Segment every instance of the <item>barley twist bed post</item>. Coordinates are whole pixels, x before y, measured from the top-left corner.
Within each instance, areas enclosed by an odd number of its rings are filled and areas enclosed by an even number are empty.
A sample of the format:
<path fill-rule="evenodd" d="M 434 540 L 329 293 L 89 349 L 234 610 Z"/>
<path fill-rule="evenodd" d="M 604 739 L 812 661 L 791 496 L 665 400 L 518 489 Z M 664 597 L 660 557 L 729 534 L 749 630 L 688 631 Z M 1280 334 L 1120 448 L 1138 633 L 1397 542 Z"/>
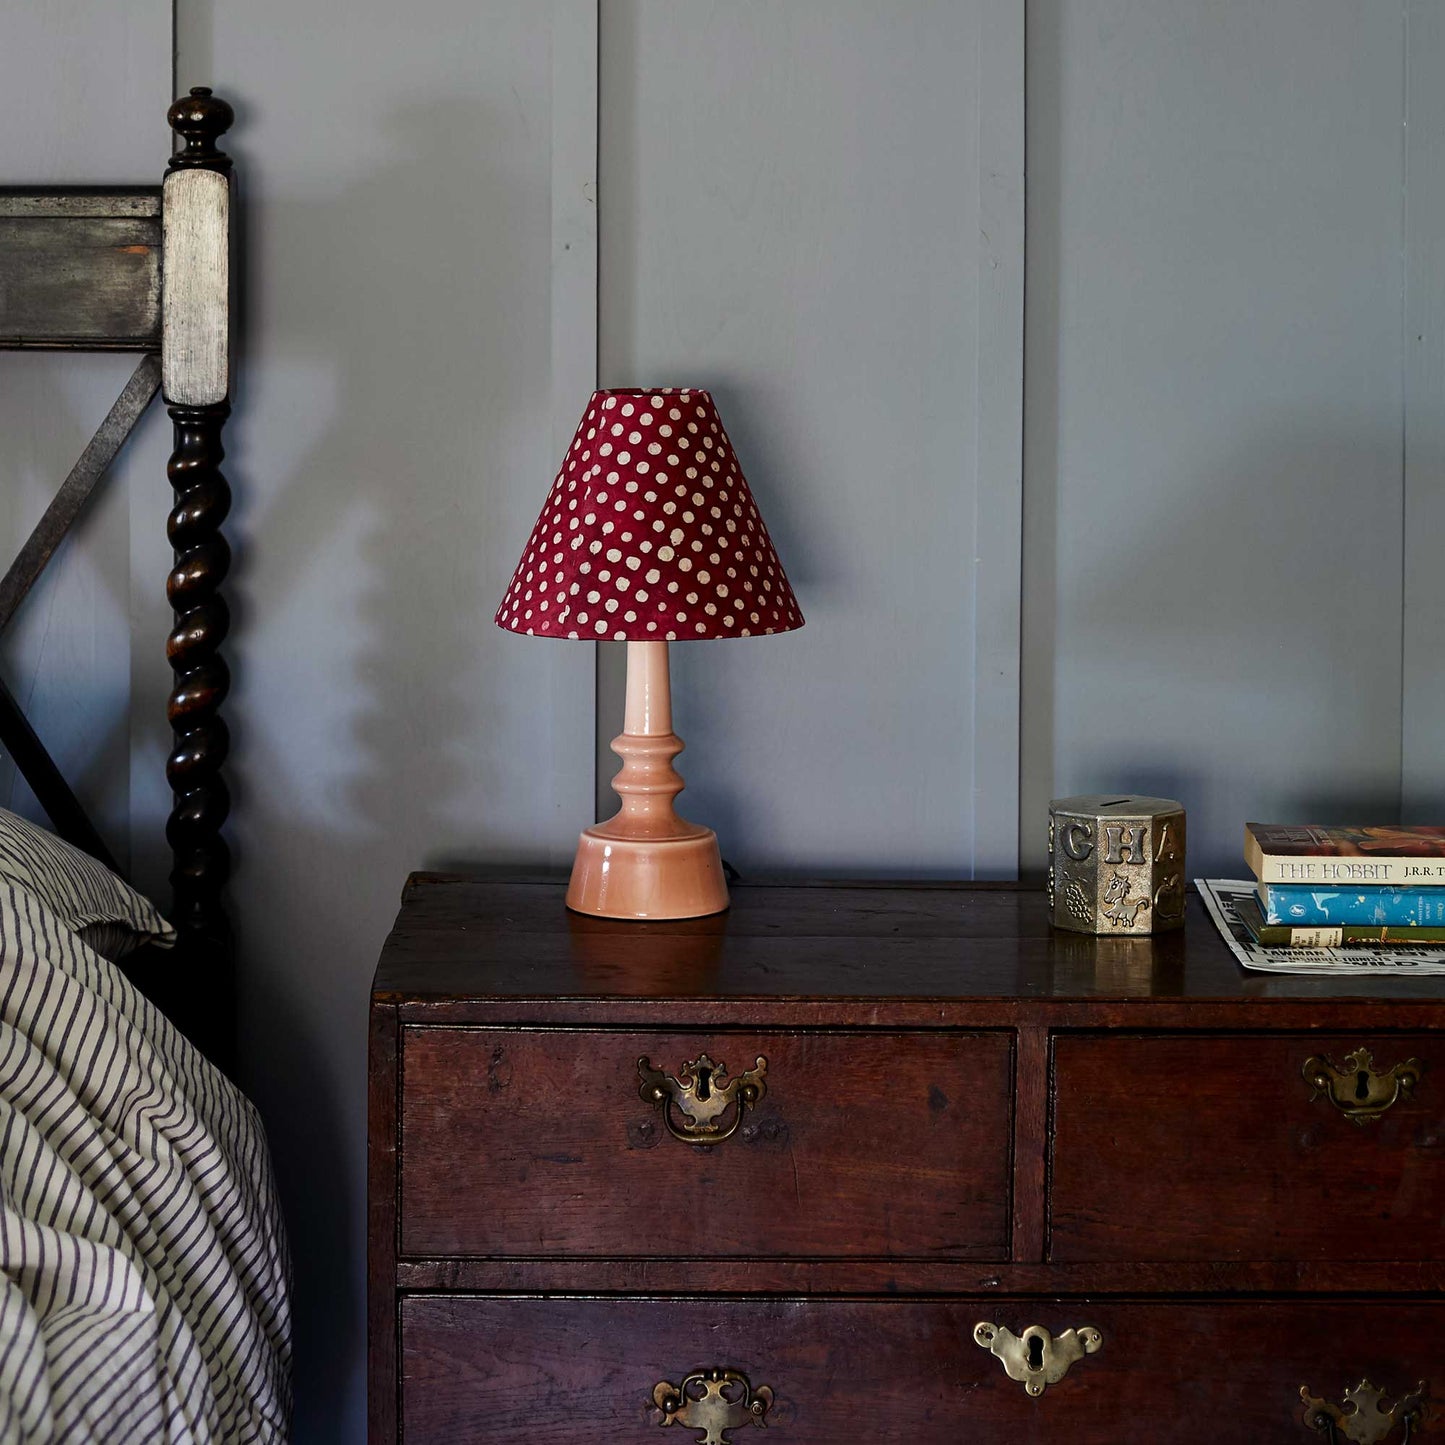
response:
<path fill-rule="evenodd" d="M 229 925 L 222 898 L 230 870 L 230 853 L 221 832 L 231 805 L 222 770 L 229 751 L 229 732 L 219 712 L 231 685 L 228 667 L 219 650 L 229 631 L 229 610 L 220 589 L 230 568 L 230 550 L 222 529 L 232 498 L 222 471 L 222 430 L 229 413 L 229 276 L 231 161 L 215 144 L 234 119 L 230 106 L 201 87 L 171 106 L 168 122 L 185 143 L 172 158 L 163 186 L 162 392 L 174 427 L 174 448 L 167 471 L 176 496 L 167 531 L 176 556 L 166 589 L 175 616 L 166 651 L 175 678 L 167 709 L 174 740 L 166 768 L 174 799 L 166 830 L 172 853 L 173 918 L 185 947 L 205 946 L 211 954 L 223 1014 L 229 1015 L 230 970 Z"/>
<path fill-rule="evenodd" d="M 174 738 L 166 769 L 174 797 L 166 832 L 172 856 L 173 917 L 190 970 L 149 947 L 127 957 L 126 972 L 218 1063 L 231 1059 L 234 1024 L 234 972 L 223 894 L 231 866 L 221 831 L 231 807 L 222 772 L 230 741 L 220 710 L 231 681 L 220 648 L 229 631 L 229 614 L 220 589 L 230 567 L 230 551 L 221 529 L 230 507 L 230 489 L 220 470 L 222 428 L 230 410 L 230 319 L 231 161 L 215 144 L 234 120 L 232 108 L 199 87 L 170 107 L 168 122 L 181 144 L 160 186 L 0 186 L 0 351 L 139 352 L 135 372 L 0 581 L 1 635 L 101 486 L 118 451 L 160 390 L 174 423 L 175 441 L 167 471 L 176 495 L 168 526 L 175 557 L 167 588 L 175 619 L 166 650 L 175 677 L 167 710 Z M 9 754 L 62 837 L 113 867 L 111 855 L 15 698 L 0 680 L 0 749 Z"/>

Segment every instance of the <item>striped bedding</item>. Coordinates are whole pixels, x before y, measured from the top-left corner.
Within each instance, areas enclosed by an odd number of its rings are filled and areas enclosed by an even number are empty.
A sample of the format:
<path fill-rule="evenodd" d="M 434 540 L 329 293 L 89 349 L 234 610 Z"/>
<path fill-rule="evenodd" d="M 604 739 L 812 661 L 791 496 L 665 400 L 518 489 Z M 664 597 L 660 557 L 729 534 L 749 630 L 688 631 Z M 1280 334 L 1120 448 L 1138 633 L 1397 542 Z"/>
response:
<path fill-rule="evenodd" d="M 16 1445 L 163 1442 L 285 1442 L 290 1410 L 288 1260 L 262 1128 L 251 1104 L 130 985 L 116 966 L 84 943 L 55 898 L 21 880 L 0 845 L 0 1363 L 0 1443 Z"/>

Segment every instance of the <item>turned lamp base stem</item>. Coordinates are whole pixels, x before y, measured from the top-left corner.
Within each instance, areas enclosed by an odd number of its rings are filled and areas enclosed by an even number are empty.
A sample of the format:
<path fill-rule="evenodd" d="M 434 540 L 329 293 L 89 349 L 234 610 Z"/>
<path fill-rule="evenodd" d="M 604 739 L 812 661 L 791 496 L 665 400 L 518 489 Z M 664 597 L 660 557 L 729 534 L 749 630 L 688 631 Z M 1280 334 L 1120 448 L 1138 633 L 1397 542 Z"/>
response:
<path fill-rule="evenodd" d="M 617 815 L 582 832 L 566 898 L 569 909 L 596 916 L 632 919 L 680 919 L 714 914 L 728 908 L 729 899 L 716 836 L 713 830 L 686 822 L 675 812 L 674 799 L 685 785 L 672 763 L 685 746 L 672 730 L 667 642 L 633 641 L 627 643 L 627 681 L 624 731 L 611 745 L 624 764 L 612 783 L 622 802 Z"/>

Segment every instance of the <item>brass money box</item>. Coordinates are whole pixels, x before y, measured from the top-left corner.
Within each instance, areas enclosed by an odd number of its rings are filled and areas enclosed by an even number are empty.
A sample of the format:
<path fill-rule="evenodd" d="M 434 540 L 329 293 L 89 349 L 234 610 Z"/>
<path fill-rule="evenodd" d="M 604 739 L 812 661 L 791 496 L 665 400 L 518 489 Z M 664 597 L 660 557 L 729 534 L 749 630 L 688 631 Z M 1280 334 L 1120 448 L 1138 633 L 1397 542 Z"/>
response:
<path fill-rule="evenodd" d="M 1050 804 L 1048 886 L 1051 922 L 1058 928 L 1097 935 L 1148 934 L 1182 927 L 1185 909 L 1185 811 L 1178 801 L 1154 797 L 1099 794 L 1055 799 Z"/>

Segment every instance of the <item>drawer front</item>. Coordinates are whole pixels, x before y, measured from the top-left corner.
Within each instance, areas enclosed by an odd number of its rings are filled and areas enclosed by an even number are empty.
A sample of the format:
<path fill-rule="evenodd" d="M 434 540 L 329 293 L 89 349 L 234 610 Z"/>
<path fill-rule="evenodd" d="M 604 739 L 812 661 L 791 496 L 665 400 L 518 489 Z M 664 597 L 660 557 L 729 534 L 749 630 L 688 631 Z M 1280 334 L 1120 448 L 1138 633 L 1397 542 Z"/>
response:
<path fill-rule="evenodd" d="M 413 1297 L 401 1304 L 403 1438 L 410 1444 L 622 1445 L 703 1440 L 696 1418 L 675 1420 L 683 1428 L 661 1437 L 657 1386 L 682 1387 L 687 1376 L 725 1369 L 743 1377 L 723 1395 L 750 1390 L 777 1445 L 996 1442 L 1025 1445 L 1120 1445 L 1120 1441 L 1199 1445 L 1298 1445 L 1323 1438 L 1305 1426 L 1301 1387 L 1339 1407 L 1343 1392 L 1366 1377 L 1384 1389 L 1409 1390 L 1439 1369 L 1445 1305 L 1378 1303 L 1249 1304 L 1015 1301 L 626 1300 Z M 974 1335 L 983 1321 L 1020 1335 L 1038 1325 L 1057 1339 L 1069 1330 L 1097 1329 L 1099 1348 L 1068 1363 L 1061 1377 L 1034 1397 Z M 754 1436 L 742 1407 L 713 1439 L 746 1445 Z M 1411 1439 L 1440 1440 L 1441 1425 L 1427 1420 Z M 1403 1421 L 1387 1441 L 1403 1438 Z"/>
<path fill-rule="evenodd" d="M 1050 1255 L 1054 1261 L 1380 1260 L 1425 1261 L 1445 1258 L 1445 1053 L 1437 1034 L 1387 1034 L 1376 1037 L 1300 1035 L 1208 1037 L 1067 1036 L 1056 1040 Z M 1303 1073 L 1310 1059 L 1339 1071 L 1332 1094 L 1313 1087 Z M 1414 1060 L 1418 1083 L 1391 1071 Z M 1374 1078 L 1359 1068 L 1361 1047 L 1372 1055 Z"/>
<path fill-rule="evenodd" d="M 1003 1258 L 1008 1243 L 1011 1043 L 1008 1034 L 698 1034 L 588 1031 L 537 1032 L 418 1026 L 404 1031 L 401 1121 L 401 1241 L 403 1254 L 553 1257 L 842 1257 Z M 709 1123 L 700 1088 L 663 1108 L 641 1096 L 640 1058 L 684 1086 L 687 1063 L 707 1055 L 736 1078 L 766 1059 L 762 1098 L 752 1106 L 735 1099 Z M 692 1143 L 690 1107 L 716 1132 L 710 1145 Z M 719 1074 L 707 1092 L 717 1104 Z"/>

